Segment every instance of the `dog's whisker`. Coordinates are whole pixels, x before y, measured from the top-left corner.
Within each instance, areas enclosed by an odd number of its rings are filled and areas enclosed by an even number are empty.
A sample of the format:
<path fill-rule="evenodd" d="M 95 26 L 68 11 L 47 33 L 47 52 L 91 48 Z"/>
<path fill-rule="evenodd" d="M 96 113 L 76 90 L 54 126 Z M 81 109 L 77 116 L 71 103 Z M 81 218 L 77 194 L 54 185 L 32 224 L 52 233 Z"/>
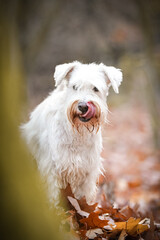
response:
<path fill-rule="evenodd" d="M 99 123 L 97 129 L 96 134 L 97 134 L 99 130 Z"/>
<path fill-rule="evenodd" d="M 93 129 L 92 128 L 92 133 L 94 130 L 94 125 L 92 125 Z"/>

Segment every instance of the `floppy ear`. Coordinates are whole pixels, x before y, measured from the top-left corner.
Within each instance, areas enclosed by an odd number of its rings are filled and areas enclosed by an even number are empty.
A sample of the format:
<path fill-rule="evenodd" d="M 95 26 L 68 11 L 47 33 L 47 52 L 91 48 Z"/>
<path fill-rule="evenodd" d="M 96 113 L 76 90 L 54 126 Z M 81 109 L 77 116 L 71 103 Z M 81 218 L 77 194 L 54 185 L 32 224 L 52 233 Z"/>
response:
<path fill-rule="evenodd" d="M 66 78 L 70 75 L 68 74 L 71 73 L 75 67 L 76 66 L 81 63 L 77 62 L 79 61 L 75 61 L 71 63 L 67 63 L 59 65 L 56 66 L 54 76 L 55 82 L 55 86 L 57 86 L 61 83 L 63 79 L 68 79 Z"/>
<path fill-rule="evenodd" d="M 100 66 L 105 75 L 106 75 L 107 79 L 107 84 L 109 88 L 112 85 L 113 88 L 116 93 L 119 93 L 119 89 L 118 89 L 122 81 L 123 76 L 121 70 L 111 66 L 105 66 L 105 65 L 101 63 Z"/>

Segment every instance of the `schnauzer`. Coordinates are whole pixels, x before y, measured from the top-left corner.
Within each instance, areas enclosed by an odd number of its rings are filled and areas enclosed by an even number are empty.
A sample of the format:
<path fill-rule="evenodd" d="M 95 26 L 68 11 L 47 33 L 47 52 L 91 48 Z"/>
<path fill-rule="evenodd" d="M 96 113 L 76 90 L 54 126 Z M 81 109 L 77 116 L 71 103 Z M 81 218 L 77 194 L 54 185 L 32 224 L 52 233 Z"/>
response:
<path fill-rule="evenodd" d="M 107 114 L 108 110 L 106 101 L 106 97 L 110 86 L 112 86 L 115 92 L 118 93 L 118 88 L 122 81 L 122 75 L 121 70 L 111 66 L 106 66 L 102 63 L 98 65 L 94 63 L 88 64 L 83 64 L 77 61 L 56 66 L 54 76 L 56 89 L 41 103 L 35 109 L 30 116 L 30 120 L 22 126 L 22 130 L 33 155 L 37 161 L 38 167 L 42 175 L 46 178 L 47 182 L 50 200 L 57 206 L 60 190 L 65 188 L 70 185 L 72 192 L 77 199 L 85 197 L 88 204 L 93 203 L 96 195 L 97 183 L 98 177 L 102 171 L 102 157 L 101 159 L 102 144 L 101 127 L 103 123 L 107 121 Z"/>

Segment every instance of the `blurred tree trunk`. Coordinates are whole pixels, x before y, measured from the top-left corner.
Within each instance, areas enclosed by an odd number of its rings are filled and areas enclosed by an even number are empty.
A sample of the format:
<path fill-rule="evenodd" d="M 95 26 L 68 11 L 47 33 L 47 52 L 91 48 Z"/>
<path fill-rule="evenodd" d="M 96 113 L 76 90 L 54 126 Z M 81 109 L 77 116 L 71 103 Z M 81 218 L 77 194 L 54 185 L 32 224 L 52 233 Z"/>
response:
<path fill-rule="evenodd" d="M 155 146 L 158 150 L 160 146 L 160 142 L 159 121 L 160 116 L 159 109 L 159 100 L 160 80 L 159 82 L 160 76 L 155 57 L 154 40 L 153 34 L 154 32 L 154 26 L 152 26 L 151 17 L 151 12 L 150 1 L 136 0 L 136 3 L 138 11 L 139 21 L 141 30 L 144 40 L 144 49 L 146 57 L 145 59 L 144 68 L 144 72 L 146 76 L 147 82 L 147 86 L 145 90 L 146 98 L 149 111 L 150 111 L 152 123 L 153 134 L 155 145 Z"/>
<path fill-rule="evenodd" d="M 39 52 L 39 49 L 41 49 L 47 37 L 51 27 L 58 16 L 64 4 L 64 0 L 54 0 L 52 1 L 52 5 L 49 10 L 48 8 L 48 13 L 46 17 L 44 22 L 39 31 L 32 40 L 28 46 L 28 48 L 26 48 L 24 54 L 26 58 L 26 62 L 29 67 L 28 68 L 28 69 L 32 69 L 33 63 L 35 60 Z M 23 6 L 23 1 L 22 4 Z M 31 4 L 32 6 L 32 1 Z M 37 4 L 39 4 L 38 2 Z"/>
<path fill-rule="evenodd" d="M 0 45 L 0 79 L 1 83 L 0 92 L 0 117 L 1 121 L 0 128 L 0 167 L 1 177 L 0 181 L 1 187 L 1 228 L 1 239 L 21 239 L 34 240 L 65 239 L 59 231 L 59 220 L 55 213 L 54 209 L 49 209 L 47 205 L 47 199 L 44 190 L 40 190 L 41 183 L 39 175 L 34 169 L 20 137 L 18 126 L 20 121 L 22 104 L 24 97 L 23 85 L 24 83 L 24 75 L 22 70 L 21 57 L 19 46 L 17 40 L 15 18 L 15 14 L 17 1 L 12 1 L 7 4 L 8 1 L 0 1 L 0 18 L 1 22 L 0 31 L 0 36 L 1 40 Z"/>

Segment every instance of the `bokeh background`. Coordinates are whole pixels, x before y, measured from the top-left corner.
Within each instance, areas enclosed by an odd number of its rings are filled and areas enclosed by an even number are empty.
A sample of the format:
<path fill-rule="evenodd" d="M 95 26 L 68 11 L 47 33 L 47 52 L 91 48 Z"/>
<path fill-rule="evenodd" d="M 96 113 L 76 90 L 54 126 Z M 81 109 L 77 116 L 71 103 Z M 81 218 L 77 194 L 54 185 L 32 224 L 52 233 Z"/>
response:
<path fill-rule="evenodd" d="M 22 231 L 18 232 L 21 240 L 21 232 L 31 233 L 30 239 L 43 239 L 44 230 L 37 233 L 38 226 L 45 224 L 40 219 L 47 217 L 46 221 L 50 222 L 48 210 L 40 207 L 39 201 L 35 201 L 37 195 L 41 202 L 42 206 L 45 201 L 45 193 L 39 192 L 39 184 L 33 178 L 39 178 L 36 167 L 31 165 L 30 157 L 24 148 L 19 134 L 18 125 L 28 119 L 28 113 L 54 89 L 53 75 L 55 66 L 62 63 L 78 60 L 84 63 L 95 62 L 114 66 L 122 69 L 124 80 L 120 89 L 120 94 L 116 96 L 111 89 L 108 99 L 110 124 L 103 129 L 104 143 L 104 149 L 102 155 L 104 159 L 104 165 L 107 173 L 105 179 L 101 179 L 100 186 L 110 201 L 121 206 L 127 203 L 133 204 L 137 203 L 141 205 L 141 210 L 146 211 L 151 209 L 157 219 L 160 203 L 159 199 L 160 169 L 159 153 L 160 139 L 159 122 L 160 110 L 159 106 L 160 74 L 160 0 L 111 0 L 48 0 L 22 1 L 18 0 L 8 1 L 0 0 L 0 36 L 1 40 L 0 47 L 1 51 L 0 62 L 1 87 L 0 91 L 1 103 L 1 136 L 2 188 L 4 208 L 7 212 L 4 226 L 10 227 L 9 221 L 16 219 L 17 224 L 23 225 Z M 30 208 L 37 221 L 37 225 L 30 224 Z M 47 223 L 45 228 L 49 238 L 53 233 L 52 229 L 48 230 Z M 23 201 L 29 197 L 30 201 Z M 37 191 L 36 197 L 34 192 Z"/>

